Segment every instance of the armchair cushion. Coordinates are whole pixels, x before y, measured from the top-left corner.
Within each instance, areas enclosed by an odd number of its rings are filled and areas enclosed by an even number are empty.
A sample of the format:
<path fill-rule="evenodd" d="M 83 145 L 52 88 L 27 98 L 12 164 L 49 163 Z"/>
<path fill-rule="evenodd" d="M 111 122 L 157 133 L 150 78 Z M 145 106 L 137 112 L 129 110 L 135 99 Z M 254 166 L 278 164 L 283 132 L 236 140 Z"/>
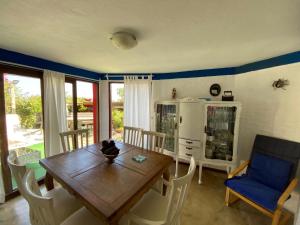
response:
<path fill-rule="evenodd" d="M 261 206 L 273 212 L 277 207 L 277 202 L 282 193 L 277 190 L 272 188 L 265 185 L 246 175 L 242 175 L 244 176 L 237 176 L 233 178 L 229 179 L 225 181 L 225 185 L 236 192 L 237 192 L 247 198 Z"/>
<path fill-rule="evenodd" d="M 293 164 L 291 162 L 271 156 L 259 153 L 253 153 L 252 159 L 248 168 L 247 173 L 250 178 L 258 182 L 278 191 L 283 192 L 290 182 L 292 169 Z"/>

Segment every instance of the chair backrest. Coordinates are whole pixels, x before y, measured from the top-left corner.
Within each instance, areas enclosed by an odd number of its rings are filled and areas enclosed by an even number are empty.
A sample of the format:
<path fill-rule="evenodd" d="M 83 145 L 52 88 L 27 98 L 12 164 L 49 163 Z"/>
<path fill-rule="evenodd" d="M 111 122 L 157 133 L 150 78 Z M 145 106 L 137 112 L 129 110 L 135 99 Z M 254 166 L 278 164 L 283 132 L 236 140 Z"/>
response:
<path fill-rule="evenodd" d="M 165 140 L 166 134 L 157 132 L 149 131 L 144 131 L 143 129 L 142 134 L 142 147 L 145 149 L 161 153 L 163 153 L 164 146 L 165 144 Z"/>
<path fill-rule="evenodd" d="M 18 189 L 21 194 L 24 198 L 26 198 L 23 187 L 22 180 L 26 172 L 26 168 L 25 165 L 20 163 L 18 159 L 17 154 L 14 150 L 11 150 L 9 153 L 7 160 L 9 167 L 13 176 L 14 177 L 18 187 Z"/>
<path fill-rule="evenodd" d="M 298 162 L 300 158 L 300 143 L 295 142 L 268 136 L 260 135 L 256 135 L 251 155 L 250 164 L 255 153 L 260 153 L 266 155 L 272 156 L 292 163 L 292 171 L 290 175 L 290 180 L 294 178 L 296 175 L 297 170 L 298 166 Z"/>
<path fill-rule="evenodd" d="M 133 127 L 124 126 L 123 141 L 125 143 L 130 144 L 136 146 L 140 146 L 141 144 L 141 134 L 142 130 L 141 128 L 137 128 Z"/>
<path fill-rule="evenodd" d="M 63 149 L 64 152 L 70 151 L 74 150 L 78 148 L 82 148 L 88 146 L 88 129 L 79 129 L 81 130 L 76 130 L 59 133 L 60 136 Z M 80 146 L 79 143 L 79 139 L 80 141 Z"/>
<path fill-rule="evenodd" d="M 44 197 L 42 196 L 38 185 L 35 179 L 33 170 L 28 170 L 25 174 L 22 181 L 24 188 L 25 195 L 27 196 L 26 200 L 27 200 L 29 205 L 32 212 L 32 216 L 31 220 L 32 224 L 37 225 L 42 225 L 40 224 L 47 225 L 58 225 L 58 224 L 53 204 L 53 199 L 48 197 Z"/>
<path fill-rule="evenodd" d="M 190 161 L 190 164 L 188 172 L 186 175 L 181 177 L 172 179 L 171 184 L 171 189 L 167 196 L 169 199 L 166 218 L 166 224 L 172 224 L 176 225 L 180 218 L 180 215 L 184 205 L 184 203 L 187 197 L 191 182 L 193 178 L 196 168 L 196 163 L 194 157 L 192 157 Z"/>

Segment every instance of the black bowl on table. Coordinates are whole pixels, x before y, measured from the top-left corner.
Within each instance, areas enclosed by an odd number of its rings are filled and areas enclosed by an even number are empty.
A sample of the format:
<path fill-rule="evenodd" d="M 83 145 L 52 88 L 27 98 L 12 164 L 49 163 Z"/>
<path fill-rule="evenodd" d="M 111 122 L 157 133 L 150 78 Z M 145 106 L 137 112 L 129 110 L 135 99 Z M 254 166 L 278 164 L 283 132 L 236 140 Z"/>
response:
<path fill-rule="evenodd" d="M 103 153 L 103 154 L 108 160 L 108 162 L 112 163 L 114 160 L 118 155 L 119 154 L 112 155 L 108 155 Z"/>
<path fill-rule="evenodd" d="M 115 145 L 114 141 L 107 142 L 109 141 L 106 141 L 106 140 L 102 142 L 102 148 L 101 150 L 104 156 L 108 159 L 110 163 L 112 163 L 114 159 L 118 156 L 119 152 L 119 150 Z"/>

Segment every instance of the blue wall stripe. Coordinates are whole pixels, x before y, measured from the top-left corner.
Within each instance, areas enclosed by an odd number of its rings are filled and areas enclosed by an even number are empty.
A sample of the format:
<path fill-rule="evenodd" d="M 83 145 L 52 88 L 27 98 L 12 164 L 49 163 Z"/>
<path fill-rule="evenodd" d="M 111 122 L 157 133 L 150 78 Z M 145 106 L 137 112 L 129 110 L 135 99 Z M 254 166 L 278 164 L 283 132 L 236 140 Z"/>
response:
<path fill-rule="evenodd" d="M 98 73 L 82 69 L 60 63 L 55 62 L 31 56 L 20 53 L 15 52 L 3 49 L 0 48 L 0 60 L 2 61 L 14 63 L 38 68 L 51 70 L 68 74 L 72 75 L 76 75 L 82 77 L 88 78 L 96 80 L 100 80 L 99 79 L 100 74 Z"/>
<path fill-rule="evenodd" d="M 264 60 L 259 61 L 247 64 L 241 66 L 224 68 L 208 69 L 189 71 L 178 72 L 164 73 L 153 73 L 153 79 L 156 80 L 168 79 L 189 78 L 203 77 L 212 76 L 237 75 L 243 73 L 264 69 L 300 62 L 300 51 L 290 53 L 283 55 Z M 122 78 L 118 77 L 116 78 L 110 78 L 110 80 L 122 80 Z M 106 79 L 104 74 L 102 74 L 100 79 Z M 123 74 L 111 74 L 114 75 L 125 75 Z M 143 73 L 139 75 L 144 75 Z"/>
<path fill-rule="evenodd" d="M 255 71 L 268 68 L 284 65 L 300 62 L 300 51 L 298 51 L 296 52 L 290 53 L 283 55 L 264 60 L 259 61 L 243 65 L 235 68 L 235 74 L 245 73 L 248 72 Z"/>
<path fill-rule="evenodd" d="M 156 80 L 169 79 L 188 78 L 203 77 L 214 76 L 235 75 L 239 74 L 273 67 L 295 63 L 300 62 L 300 51 L 290 53 L 272 58 L 251 63 L 235 67 L 222 68 L 208 69 L 189 71 L 176 72 L 164 73 L 153 73 L 153 79 Z M 47 69 L 56 71 L 72 75 L 75 75 L 96 80 L 106 80 L 106 74 L 94 72 L 88 70 L 82 69 L 51 61 L 7 50 L 0 48 L 0 61 L 4 61 L 43 69 Z M 122 80 L 122 77 L 110 77 L 109 80 Z M 134 73 L 125 73 L 123 74 L 108 74 L 111 75 L 134 75 Z M 141 75 L 149 75 L 149 73 L 135 73 Z"/>
<path fill-rule="evenodd" d="M 186 78 L 201 77 L 216 76 L 233 75 L 235 70 L 235 68 L 233 67 L 229 67 L 227 68 L 207 69 L 202 70 L 188 71 L 181 72 L 165 73 L 154 74 L 154 80 L 171 79 Z"/>

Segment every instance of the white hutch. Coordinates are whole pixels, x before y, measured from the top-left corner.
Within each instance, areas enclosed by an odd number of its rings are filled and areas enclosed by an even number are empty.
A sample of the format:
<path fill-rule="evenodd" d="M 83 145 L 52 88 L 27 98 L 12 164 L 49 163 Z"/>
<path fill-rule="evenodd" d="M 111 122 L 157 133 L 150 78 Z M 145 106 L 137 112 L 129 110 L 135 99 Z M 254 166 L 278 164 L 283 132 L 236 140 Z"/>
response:
<path fill-rule="evenodd" d="M 199 183 L 201 183 L 202 171 L 202 166 L 207 166 L 220 168 L 224 168 L 229 172 L 232 168 L 236 166 L 237 160 L 237 148 L 241 107 L 240 103 L 236 102 L 216 101 L 208 101 L 200 99 L 195 99 L 188 98 L 184 99 L 171 101 L 159 101 L 155 103 L 156 127 L 156 131 L 166 133 L 166 138 L 165 153 L 173 156 L 176 160 L 176 176 L 177 174 L 177 165 L 178 161 L 188 162 L 191 156 L 195 157 L 199 164 Z"/>

